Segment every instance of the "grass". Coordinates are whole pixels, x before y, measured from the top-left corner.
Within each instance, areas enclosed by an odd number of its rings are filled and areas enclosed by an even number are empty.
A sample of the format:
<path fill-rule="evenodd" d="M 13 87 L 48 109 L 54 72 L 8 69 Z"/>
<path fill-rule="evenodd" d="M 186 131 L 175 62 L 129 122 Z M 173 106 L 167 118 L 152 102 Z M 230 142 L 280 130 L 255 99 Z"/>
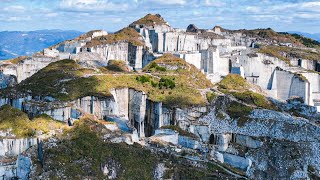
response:
<path fill-rule="evenodd" d="M 218 89 L 224 93 L 232 95 L 239 100 L 247 104 L 259 107 L 261 108 L 275 110 L 276 106 L 264 96 L 263 95 L 249 90 L 250 86 L 250 84 L 243 78 L 239 75 L 234 74 L 230 74 L 224 78 L 218 85 Z"/>
<path fill-rule="evenodd" d="M 164 163 L 167 168 L 165 171 L 165 177 L 179 179 L 210 179 L 221 176 L 226 177 L 233 177 L 214 164 L 198 162 L 203 166 L 195 167 L 187 160 L 163 153 L 145 149 L 141 146 L 136 144 L 130 146 L 122 143 L 117 144 L 106 142 L 102 139 L 103 135 L 111 133 L 99 122 L 86 117 L 80 120 L 59 139 L 56 146 L 45 149 L 45 162 L 42 171 L 51 173 L 58 179 L 106 179 L 100 168 L 107 164 L 113 167 L 117 173 L 116 179 L 153 179 L 154 175 L 154 170 L 159 163 Z"/>
<path fill-rule="evenodd" d="M 211 103 L 217 96 L 218 95 L 214 92 L 207 92 L 206 95 L 206 97 L 209 103 Z"/>
<path fill-rule="evenodd" d="M 184 130 L 177 126 L 173 125 L 168 125 L 166 126 L 162 126 L 161 129 L 169 129 L 177 131 L 179 134 L 179 135 L 186 136 L 191 138 L 198 139 L 198 137 L 194 134 Z"/>
<path fill-rule="evenodd" d="M 276 32 L 272 29 L 270 28 L 266 28 L 268 29 L 259 29 L 247 30 L 243 29 L 239 30 L 234 30 L 230 32 L 240 32 L 247 35 L 247 36 L 259 38 L 257 39 L 265 39 L 271 41 L 275 41 L 279 43 L 291 43 L 295 45 L 296 46 L 303 46 L 302 42 L 300 40 L 289 34 L 280 33 Z"/>
<path fill-rule="evenodd" d="M 14 92 L 17 94 L 29 94 L 37 96 L 51 96 L 61 101 L 68 101 L 75 100 L 82 97 L 89 96 L 111 96 L 110 90 L 117 88 L 132 88 L 137 90 L 146 92 L 150 100 L 157 102 L 161 102 L 171 107 L 184 107 L 194 105 L 206 105 L 206 99 L 201 94 L 199 89 L 204 89 L 212 87 L 211 82 L 195 67 L 172 55 L 166 55 L 159 60 L 155 60 L 156 63 L 160 61 L 163 66 L 178 66 L 182 68 L 171 70 L 149 73 L 139 73 L 135 72 L 121 73 L 107 70 L 104 74 L 87 77 L 83 77 L 87 74 L 95 73 L 95 71 L 90 69 L 85 69 L 72 60 L 63 60 L 52 63 L 21 83 L 15 87 L 0 90 L 1 96 L 9 96 Z"/>
<path fill-rule="evenodd" d="M 106 68 L 111 71 L 118 72 L 127 72 L 129 71 L 129 67 L 128 66 L 125 62 L 126 61 L 118 60 L 109 60 L 108 65 Z"/>
<path fill-rule="evenodd" d="M 18 138 L 31 137 L 35 136 L 36 132 L 41 132 L 45 134 L 49 133 L 50 130 L 61 129 L 64 125 L 63 123 L 55 121 L 53 119 L 46 115 L 42 115 L 38 116 L 31 120 L 28 118 L 27 114 L 26 114 L 18 109 L 12 107 L 8 105 L 5 105 L 0 108 L 0 130 L 5 130 L 12 129 L 12 133 Z"/>
<path fill-rule="evenodd" d="M 310 38 L 305 37 L 295 33 L 294 34 L 290 34 L 292 36 L 296 39 L 300 41 L 301 43 L 307 47 L 314 48 L 316 48 L 320 46 L 320 42 L 317 41 Z M 289 33 L 282 33 L 284 34 L 288 34 Z"/>
<path fill-rule="evenodd" d="M 137 31 L 132 28 L 126 27 L 128 28 L 121 29 L 121 30 L 116 32 L 113 34 L 109 34 L 107 35 L 94 38 L 89 42 L 85 45 L 88 47 L 92 47 L 100 45 L 109 44 L 120 42 L 127 42 L 132 44 L 135 46 L 144 46 L 145 44 L 142 40 L 140 35 Z"/>
<path fill-rule="evenodd" d="M 243 102 L 244 102 L 247 104 L 254 105 L 261 108 L 275 110 L 276 108 L 276 106 L 270 101 L 266 99 L 266 97 L 260 94 L 250 91 L 246 91 L 242 92 L 231 92 L 232 95 Z"/>
<path fill-rule="evenodd" d="M 244 78 L 243 78 L 239 75 L 233 74 L 229 74 L 223 79 L 219 82 L 218 86 L 219 90 L 239 90 L 248 89 L 250 86 Z"/>
<path fill-rule="evenodd" d="M 3 62 L 8 62 L 13 64 L 17 64 L 22 61 L 28 58 L 28 56 L 19 56 L 19 57 L 11 59 L 6 60 Z"/>
<path fill-rule="evenodd" d="M 251 119 L 248 117 L 251 113 L 253 109 L 253 108 L 237 102 L 236 101 L 232 101 L 228 106 L 226 110 L 230 117 L 234 119 L 238 119 L 237 124 L 239 127 L 245 126 L 243 125 Z"/>
<path fill-rule="evenodd" d="M 290 47 L 282 46 L 265 46 L 258 50 L 259 54 L 260 53 L 266 54 L 270 56 L 272 56 L 284 61 L 288 64 L 290 64 L 290 59 L 287 57 L 292 57 L 316 61 L 320 59 L 320 54 L 319 52 L 315 52 L 311 50 L 307 49 L 302 49 Z"/>
<path fill-rule="evenodd" d="M 160 17 L 162 16 L 158 14 L 152 15 L 154 14 L 148 14 L 142 18 L 138 20 L 133 22 L 130 26 L 139 25 L 151 26 L 156 25 L 161 25 L 166 24 L 166 23 L 162 17 Z"/>
<path fill-rule="evenodd" d="M 46 155 L 46 163 L 48 163 L 48 167 L 60 167 L 52 170 L 57 171 L 63 171 L 67 179 L 76 179 L 86 177 L 90 179 L 92 178 L 103 179 L 103 175 L 100 169 L 101 166 L 111 161 L 116 164 L 118 176 L 119 179 L 148 179 L 152 178 L 152 173 L 157 161 L 156 157 L 153 156 L 150 151 L 144 149 L 138 145 L 129 146 L 125 144 L 119 144 L 105 143 L 101 138 L 103 130 L 102 125 L 95 121 L 88 119 L 83 119 L 76 123 L 75 125 L 59 143 L 59 147 L 57 148 L 48 149 Z"/>

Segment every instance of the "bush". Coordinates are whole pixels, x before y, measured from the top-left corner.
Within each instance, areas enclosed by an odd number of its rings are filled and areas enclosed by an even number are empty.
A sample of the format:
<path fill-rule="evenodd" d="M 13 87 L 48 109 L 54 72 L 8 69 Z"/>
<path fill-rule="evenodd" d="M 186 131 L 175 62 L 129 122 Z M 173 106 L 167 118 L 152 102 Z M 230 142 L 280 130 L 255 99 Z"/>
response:
<path fill-rule="evenodd" d="M 262 95 L 251 91 L 245 91 L 243 92 L 231 92 L 232 95 L 238 99 L 248 104 L 255 105 L 255 106 L 267 109 L 275 109 L 275 106 L 268 100 Z"/>
<path fill-rule="evenodd" d="M 111 71 L 120 72 L 125 72 L 129 71 L 129 69 L 124 61 L 120 60 L 110 60 L 108 63 L 107 69 Z"/>
<path fill-rule="evenodd" d="M 237 123 L 239 127 L 243 126 L 249 119 L 248 115 L 249 116 L 253 109 L 253 108 L 242 104 L 235 101 L 232 101 L 227 108 L 227 112 L 231 118 L 236 119 L 238 119 L 238 123 Z"/>
<path fill-rule="evenodd" d="M 145 76 L 144 75 L 136 77 L 136 80 L 142 83 L 150 82 L 150 77 L 149 76 Z"/>
<path fill-rule="evenodd" d="M 245 79 L 243 78 L 239 75 L 233 74 L 228 74 L 218 85 L 219 89 L 222 90 L 242 90 L 248 88 L 249 86 Z"/>
<path fill-rule="evenodd" d="M 175 83 L 174 80 L 172 80 L 168 78 L 162 77 L 159 82 L 159 87 L 161 90 L 164 86 L 167 90 L 168 88 L 173 89 L 175 87 Z"/>
<path fill-rule="evenodd" d="M 209 103 L 210 103 L 218 96 L 213 92 L 207 92 L 206 95 L 206 97 Z"/>
<path fill-rule="evenodd" d="M 166 71 L 166 68 L 164 67 L 159 66 L 157 63 L 153 62 L 152 62 L 149 67 L 149 69 L 155 69 L 159 71 Z"/>

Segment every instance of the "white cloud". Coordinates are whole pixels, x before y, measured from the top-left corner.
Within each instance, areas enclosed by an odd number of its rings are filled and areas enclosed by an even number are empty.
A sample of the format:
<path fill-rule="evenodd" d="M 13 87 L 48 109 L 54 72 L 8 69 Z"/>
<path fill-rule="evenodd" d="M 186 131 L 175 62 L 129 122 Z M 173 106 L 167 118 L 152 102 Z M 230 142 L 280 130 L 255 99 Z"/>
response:
<path fill-rule="evenodd" d="M 22 16 L 20 17 L 16 16 L 12 16 L 10 17 L 4 21 L 11 22 L 26 21 L 31 20 L 31 16 Z"/>
<path fill-rule="evenodd" d="M 24 12 L 25 10 L 26 9 L 22 6 L 10 6 L 3 8 L 4 11 L 13 12 Z"/>
<path fill-rule="evenodd" d="M 128 4 L 123 2 L 117 3 L 112 2 L 107 0 L 62 0 L 60 3 L 60 8 L 64 10 L 73 11 L 124 11 L 128 9 L 129 7 L 129 5 Z"/>
<path fill-rule="evenodd" d="M 150 1 L 158 4 L 169 5 L 183 5 L 187 3 L 186 0 L 150 0 Z"/>
<path fill-rule="evenodd" d="M 44 15 L 47 17 L 56 17 L 60 14 L 56 13 L 49 13 Z"/>
<path fill-rule="evenodd" d="M 203 3 L 207 6 L 221 7 L 226 5 L 226 3 L 219 0 L 205 0 L 205 3 Z"/>

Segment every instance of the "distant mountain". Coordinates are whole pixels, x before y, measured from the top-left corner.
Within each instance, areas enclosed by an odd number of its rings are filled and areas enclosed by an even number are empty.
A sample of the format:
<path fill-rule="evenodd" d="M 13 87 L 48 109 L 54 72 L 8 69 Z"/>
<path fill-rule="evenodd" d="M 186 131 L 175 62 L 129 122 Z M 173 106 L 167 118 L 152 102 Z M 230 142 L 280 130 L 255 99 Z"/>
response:
<path fill-rule="evenodd" d="M 27 56 L 39 51 L 49 46 L 51 46 L 60 42 L 77 37 L 83 33 L 78 31 L 66 30 L 39 30 L 37 31 L 4 31 L 0 32 L 0 60 L 3 60 L 17 57 L 18 56 L 27 55 Z"/>
<path fill-rule="evenodd" d="M 302 32 L 294 31 L 291 31 L 287 32 L 292 34 L 294 33 L 310 38 L 316 40 L 320 42 L 320 33 L 314 33 L 314 34 Z"/>

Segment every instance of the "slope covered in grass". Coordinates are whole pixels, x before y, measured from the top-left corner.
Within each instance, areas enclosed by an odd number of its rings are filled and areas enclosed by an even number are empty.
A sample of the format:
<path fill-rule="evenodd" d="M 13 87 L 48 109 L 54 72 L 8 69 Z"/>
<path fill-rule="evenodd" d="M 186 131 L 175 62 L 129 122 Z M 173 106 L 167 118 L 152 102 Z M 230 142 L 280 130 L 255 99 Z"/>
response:
<path fill-rule="evenodd" d="M 290 64 L 290 57 L 305 59 L 309 60 L 313 60 L 315 61 L 320 59 L 320 53 L 307 49 L 302 49 L 290 47 L 282 46 L 265 46 L 258 50 L 259 53 L 268 54 L 266 55 L 272 56 L 284 61 L 288 64 Z"/>
<path fill-rule="evenodd" d="M 121 29 L 121 30 L 116 32 L 113 34 L 109 34 L 104 36 L 100 36 L 92 39 L 92 40 L 88 42 L 86 46 L 89 47 L 91 47 L 106 44 L 110 44 L 120 42 L 128 42 L 136 46 L 144 46 L 145 43 L 144 42 L 142 39 L 142 38 L 138 32 L 132 28 L 126 27 L 128 28 Z"/>
<path fill-rule="evenodd" d="M 64 60 L 52 63 L 32 76 L 13 88 L 8 88 L 0 91 L 3 96 L 7 96 L 13 92 L 16 94 L 28 94 L 42 96 L 51 96 L 62 101 L 68 101 L 87 96 L 111 96 L 110 90 L 114 88 L 120 88 L 127 87 L 146 92 L 150 100 L 161 102 L 168 105 L 173 106 L 205 105 L 207 99 L 202 96 L 199 90 L 209 88 L 212 86 L 211 82 L 197 69 L 183 60 L 172 55 L 165 55 L 153 62 L 158 66 L 163 66 L 169 70 L 159 72 L 158 70 L 149 72 L 149 66 L 144 69 L 145 72 L 130 72 L 123 73 L 107 71 L 102 74 L 96 75 L 96 72 L 90 69 L 85 69 L 72 60 Z"/>
<path fill-rule="evenodd" d="M 43 115 L 38 116 L 31 120 L 28 118 L 27 114 L 26 114 L 18 109 L 12 107 L 8 105 L 5 105 L 0 108 L 0 130 L 6 131 L 10 129 L 13 134 L 18 138 L 23 137 L 33 137 L 36 133 L 37 132 L 41 132 L 47 134 L 51 130 L 59 129 L 63 127 L 63 123 L 55 121 L 51 118 L 49 116 Z"/>
<path fill-rule="evenodd" d="M 224 78 L 218 85 L 218 89 L 223 92 L 227 94 L 231 94 L 232 95 L 239 100 L 248 104 L 267 109 L 275 109 L 275 107 L 272 103 L 272 102 L 267 99 L 264 95 L 254 92 L 250 90 L 251 86 L 246 80 L 239 75 L 234 74 L 230 74 Z"/>
<path fill-rule="evenodd" d="M 140 19 L 130 24 L 130 26 L 139 25 L 151 26 L 156 25 L 161 25 L 166 24 L 166 21 L 160 16 L 162 15 L 157 14 L 153 15 L 155 14 L 147 14 L 147 15 Z"/>

